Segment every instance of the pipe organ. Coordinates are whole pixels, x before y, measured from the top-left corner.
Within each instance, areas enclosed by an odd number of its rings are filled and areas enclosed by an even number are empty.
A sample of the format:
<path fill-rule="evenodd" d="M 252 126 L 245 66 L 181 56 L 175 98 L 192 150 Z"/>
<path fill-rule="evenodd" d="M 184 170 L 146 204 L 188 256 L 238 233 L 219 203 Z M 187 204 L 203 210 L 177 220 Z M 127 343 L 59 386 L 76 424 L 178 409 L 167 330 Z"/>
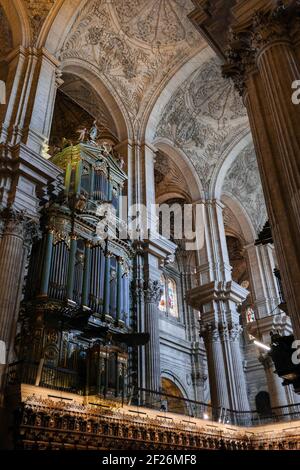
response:
<path fill-rule="evenodd" d="M 27 283 L 23 303 L 22 326 L 22 342 L 19 346 L 19 354 L 22 360 L 31 366 L 25 369 L 32 372 L 32 381 L 37 381 L 43 386 L 82 393 L 113 394 L 117 397 L 124 393 L 126 385 L 128 346 L 128 339 L 133 332 L 131 316 L 130 284 L 132 267 L 133 251 L 129 241 L 119 239 L 117 230 L 114 236 L 105 236 L 98 230 L 99 224 L 104 224 L 106 233 L 110 233 L 109 224 L 105 224 L 103 208 L 110 205 L 119 218 L 119 203 L 127 177 L 122 168 L 122 160 L 111 150 L 93 143 L 81 143 L 75 146 L 67 146 L 51 160 L 65 172 L 64 188 L 60 195 L 46 204 L 43 209 L 42 228 L 42 237 L 33 247 L 28 268 Z M 122 335 L 127 338 L 123 343 Z"/>

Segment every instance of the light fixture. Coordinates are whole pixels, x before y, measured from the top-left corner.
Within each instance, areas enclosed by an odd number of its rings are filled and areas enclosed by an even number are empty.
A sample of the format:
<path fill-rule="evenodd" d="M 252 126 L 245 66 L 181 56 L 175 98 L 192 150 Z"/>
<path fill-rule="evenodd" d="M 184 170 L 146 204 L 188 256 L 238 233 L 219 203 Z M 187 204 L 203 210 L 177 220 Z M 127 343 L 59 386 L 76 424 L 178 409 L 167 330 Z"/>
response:
<path fill-rule="evenodd" d="M 253 343 L 258 347 L 267 351 L 271 351 L 271 348 L 268 346 L 256 340 L 255 339 Z"/>
<path fill-rule="evenodd" d="M 204 413 L 203 415 L 203 419 L 208 420 L 209 418 L 208 414 Z"/>

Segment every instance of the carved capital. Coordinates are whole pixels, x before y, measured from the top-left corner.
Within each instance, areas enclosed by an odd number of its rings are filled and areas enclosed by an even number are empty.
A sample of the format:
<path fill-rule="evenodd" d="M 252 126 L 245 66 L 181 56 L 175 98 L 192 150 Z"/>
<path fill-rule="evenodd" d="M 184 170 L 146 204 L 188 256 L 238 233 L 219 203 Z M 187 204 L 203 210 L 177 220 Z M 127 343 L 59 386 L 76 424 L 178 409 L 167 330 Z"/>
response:
<path fill-rule="evenodd" d="M 243 96 L 246 90 L 246 82 L 248 76 L 256 71 L 255 52 L 252 48 L 249 40 L 249 36 L 244 36 L 231 32 L 229 45 L 226 51 L 226 62 L 222 68 L 223 76 L 226 78 L 232 78 L 236 88 L 241 96 Z"/>
<path fill-rule="evenodd" d="M 281 1 L 275 8 L 265 11 L 256 11 L 253 15 L 247 27 L 240 27 L 238 31 L 230 31 L 229 38 L 229 44 L 225 54 L 226 58 L 226 62 L 223 68 L 223 75 L 227 78 L 232 78 L 237 89 L 242 96 L 246 92 L 246 87 L 247 77 L 257 70 L 257 59 L 262 51 L 268 46 L 279 41 L 282 42 L 292 42 L 295 38 L 299 36 L 297 25 L 299 25 L 300 8 L 299 3 L 292 5 L 284 5 Z"/>
<path fill-rule="evenodd" d="M 234 342 L 235 341 L 239 341 L 240 336 L 243 330 L 241 325 L 237 323 L 233 323 L 228 325 L 229 337 L 230 341 Z"/>
<path fill-rule="evenodd" d="M 220 340 L 220 336 L 219 329 L 217 324 L 213 322 L 204 324 L 201 324 L 200 334 L 203 338 L 206 343 L 209 342 L 219 342 Z"/>
<path fill-rule="evenodd" d="M 258 53 L 266 46 L 276 41 L 284 41 L 289 40 L 289 8 L 282 4 L 271 11 L 266 13 L 259 11 L 255 13 L 252 20 L 251 43 L 253 49 Z"/>
<path fill-rule="evenodd" d="M 160 282 L 156 280 L 155 281 L 151 280 L 149 280 L 144 283 L 144 290 L 145 302 L 152 303 L 158 303 L 162 294 L 162 291 Z"/>
<path fill-rule="evenodd" d="M 26 215 L 24 211 L 18 211 L 12 208 L 4 208 L 1 213 L 1 218 L 3 222 L 3 235 L 7 235 L 16 236 L 22 238 L 24 237 L 24 233 L 26 221 Z"/>
<path fill-rule="evenodd" d="M 261 353 L 258 358 L 259 361 L 263 366 L 265 370 L 272 369 L 274 366 L 272 359 L 268 354 L 263 354 Z"/>

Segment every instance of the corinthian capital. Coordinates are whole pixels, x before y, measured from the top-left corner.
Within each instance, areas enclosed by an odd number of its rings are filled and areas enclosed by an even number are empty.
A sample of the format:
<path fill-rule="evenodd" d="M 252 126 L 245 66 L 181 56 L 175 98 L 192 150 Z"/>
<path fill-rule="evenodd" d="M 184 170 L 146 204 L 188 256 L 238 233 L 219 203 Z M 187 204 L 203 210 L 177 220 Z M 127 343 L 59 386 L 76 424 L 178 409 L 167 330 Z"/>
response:
<path fill-rule="evenodd" d="M 161 286 L 159 281 L 155 280 L 149 280 L 144 282 L 144 290 L 145 302 L 152 303 L 158 303 L 160 299 L 162 292 Z"/>
<path fill-rule="evenodd" d="M 280 4 L 273 9 L 273 10 L 266 12 L 259 11 L 255 13 L 252 19 L 251 36 L 251 44 L 253 49 L 258 53 L 266 46 L 276 41 L 289 40 L 290 8 L 290 7 Z"/>
<path fill-rule="evenodd" d="M 3 235 L 12 235 L 24 238 L 24 232 L 26 221 L 25 211 L 18 211 L 12 208 L 6 208 L 1 211 L 1 217 L 3 221 L 4 226 Z"/>
<path fill-rule="evenodd" d="M 210 322 L 212 323 L 202 323 L 201 325 L 200 334 L 203 338 L 205 342 L 219 342 L 220 340 L 220 335 L 218 325 L 214 322 Z"/>
<path fill-rule="evenodd" d="M 299 30 L 300 5 L 298 1 L 291 1 L 284 4 L 279 0 L 275 6 L 270 3 L 269 8 L 262 8 L 261 10 L 255 11 L 245 24 L 235 24 L 229 35 L 228 45 L 225 53 L 226 61 L 223 67 L 223 75 L 228 78 L 232 78 L 239 93 L 243 95 L 246 90 L 247 77 L 257 70 L 257 60 L 262 51 L 268 46 L 279 41 L 281 42 L 294 41 L 297 35 L 295 31 Z"/>
<path fill-rule="evenodd" d="M 239 341 L 240 336 L 242 331 L 242 326 L 238 323 L 232 323 L 228 325 L 229 337 L 231 341 Z"/>

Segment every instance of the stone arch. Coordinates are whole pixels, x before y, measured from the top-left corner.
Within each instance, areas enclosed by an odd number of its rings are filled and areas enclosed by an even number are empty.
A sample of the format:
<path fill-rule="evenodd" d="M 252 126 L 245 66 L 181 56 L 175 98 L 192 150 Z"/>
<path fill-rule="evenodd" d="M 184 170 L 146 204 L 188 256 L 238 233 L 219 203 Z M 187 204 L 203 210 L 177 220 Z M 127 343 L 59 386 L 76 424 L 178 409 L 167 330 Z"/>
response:
<path fill-rule="evenodd" d="M 221 197 L 222 202 L 232 211 L 239 223 L 242 232 L 243 240 L 241 240 L 244 244 L 248 244 L 253 243 L 257 237 L 254 227 L 250 218 L 248 214 L 242 205 L 239 200 L 232 195 L 231 194 L 223 193 Z"/>
<path fill-rule="evenodd" d="M 220 159 L 220 163 L 216 166 L 211 182 L 210 191 L 214 198 L 220 199 L 222 194 L 222 189 L 225 177 L 228 171 L 236 159 L 239 155 L 252 141 L 252 137 L 251 133 L 248 128 L 241 137 L 240 135 L 240 140 L 238 142 L 234 142 L 232 146 L 227 155 Z"/>
<path fill-rule="evenodd" d="M 184 178 L 188 185 L 191 199 L 192 203 L 201 200 L 203 196 L 203 188 L 199 178 L 195 171 L 193 166 L 191 162 L 185 154 L 179 149 L 174 147 L 172 143 L 166 139 L 158 139 L 153 142 L 154 147 L 158 150 L 160 150 L 166 154 L 171 161 L 173 161 L 181 172 Z M 170 198 L 170 193 L 167 198 Z"/>
<path fill-rule="evenodd" d="M 266 416 L 270 416 L 272 414 L 272 410 L 270 398 L 270 394 L 266 391 L 259 391 L 255 397 L 255 402 L 257 413 L 262 417 Z"/>
<path fill-rule="evenodd" d="M 0 0 L 0 6 L 2 7 L 8 21 L 11 30 L 13 42 L 13 47 L 16 47 L 20 45 L 27 47 L 30 45 L 31 39 L 31 33 L 29 19 L 24 5 L 21 0 Z"/>
<path fill-rule="evenodd" d="M 84 61 L 79 59 L 70 59 L 63 62 L 61 66 L 61 72 L 71 74 L 80 78 L 88 84 L 101 98 L 106 106 L 110 111 L 115 123 L 119 140 L 124 141 L 132 136 L 132 129 L 125 109 L 122 105 L 120 101 L 117 102 L 110 84 L 100 76 L 96 68 L 90 64 L 88 64 Z"/>
<path fill-rule="evenodd" d="M 49 52 L 57 57 L 66 38 L 71 27 L 77 16 L 79 9 L 83 7 L 82 0 L 58 0 L 47 17 L 44 23 L 39 36 L 37 44 L 38 47 L 44 46 Z M 85 0 L 84 4 L 88 2 L 90 0 Z"/>
<path fill-rule="evenodd" d="M 183 385 L 181 380 L 180 379 L 174 372 L 167 369 L 163 369 L 161 373 L 161 378 L 164 378 L 169 380 L 174 383 L 174 384 L 180 391 L 183 397 L 184 398 L 188 399 L 188 393 Z"/>
<path fill-rule="evenodd" d="M 186 391 L 179 378 L 172 372 L 167 370 L 163 370 L 161 374 L 162 392 L 171 395 L 178 396 L 181 400 L 171 399 L 172 398 L 167 399 L 168 403 L 168 412 L 176 412 L 182 414 L 192 413 L 191 407 L 189 403 L 182 400 L 183 399 L 187 399 L 188 395 Z"/>

